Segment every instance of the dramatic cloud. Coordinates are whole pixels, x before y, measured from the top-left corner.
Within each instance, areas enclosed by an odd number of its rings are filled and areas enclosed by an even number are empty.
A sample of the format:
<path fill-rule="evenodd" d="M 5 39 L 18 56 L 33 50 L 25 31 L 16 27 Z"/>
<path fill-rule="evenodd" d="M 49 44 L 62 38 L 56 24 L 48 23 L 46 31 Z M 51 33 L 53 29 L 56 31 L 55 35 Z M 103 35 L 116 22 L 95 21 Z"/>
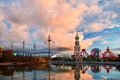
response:
<path fill-rule="evenodd" d="M 115 1 L 111 0 L 112 1 L 106 0 L 79 0 L 25 0 L 7 1 L 1 0 L 0 3 L 0 39 L 1 43 L 4 42 L 21 42 L 24 40 L 29 43 L 40 43 L 41 48 L 47 45 L 42 43 L 46 40 L 48 36 L 50 33 L 52 40 L 56 43 L 54 44 L 56 47 L 60 47 L 73 49 L 74 45 L 74 40 L 76 29 L 79 29 L 80 33 L 79 32 L 81 44 L 81 48 L 87 48 L 94 45 L 97 40 L 98 42 L 100 38 L 99 36 L 102 38 L 104 33 L 101 35 L 98 35 L 105 29 L 111 28 L 113 28 L 117 25 L 119 25 L 118 20 L 119 22 L 120 13 L 119 11 L 116 11 L 120 9 L 118 5 L 119 1 Z M 92 33 L 94 33 L 95 36 L 88 35 Z M 105 40 L 102 44 L 106 42 L 107 42 L 106 38 L 103 39 Z M 115 6 L 117 10 L 114 10 Z M 87 35 L 88 33 L 87 38 L 86 37 L 86 33 Z M 108 31 L 109 35 L 110 31 Z"/>

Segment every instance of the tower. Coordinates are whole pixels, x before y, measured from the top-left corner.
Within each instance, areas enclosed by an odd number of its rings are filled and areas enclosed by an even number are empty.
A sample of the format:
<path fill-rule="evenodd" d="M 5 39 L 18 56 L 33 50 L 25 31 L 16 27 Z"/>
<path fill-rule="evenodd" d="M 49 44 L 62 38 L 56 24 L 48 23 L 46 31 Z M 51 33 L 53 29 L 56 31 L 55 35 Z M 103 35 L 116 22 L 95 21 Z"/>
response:
<path fill-rule="evenodd" d="M 78 30 L 76 33 L 75 40 L 74 53 L 76 60 L 77 61 L 81 60 L 80 59 L 80 48 L 79 41 Z"/>

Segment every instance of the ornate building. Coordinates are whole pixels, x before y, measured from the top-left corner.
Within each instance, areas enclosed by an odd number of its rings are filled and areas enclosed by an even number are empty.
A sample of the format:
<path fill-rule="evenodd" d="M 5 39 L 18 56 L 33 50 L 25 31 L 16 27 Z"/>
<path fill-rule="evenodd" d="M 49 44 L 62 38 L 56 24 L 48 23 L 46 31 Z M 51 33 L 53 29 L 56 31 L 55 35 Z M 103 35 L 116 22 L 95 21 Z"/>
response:
<path fill-rule="evenodd" d="M 74 52 L 75 58 L 78 62 L 81 58 L 80 53 L 80 46 L 79 41 L 78 30 L 76 33 L 75 41 Z"/>
<path fill-rule="evenodd" d="M 101 58 L 105 60 L 115 59 L 119 57 L 114 53 L 110 51 L 110 50 L 108 46 L 106 50 L 103 54 L 102 52 L 102 57 Z"/>
<path fill-rule="evenodd" d="M 1 46 L 0 48 L 0 62 L 4 62 L 2 63 L 6 62 L 4 63 L 9 62 L 24 62 L 28 63 L 26 62 L 31 63 L 37 63 L 37 62 L 41 63 L 45 63 L 49 61 L 49 57 L 44 57 L 46 56 L 42 57 L 44 56 L 32 56 L 28 54 L 24 55 L 14 55 L 13 50 L 4 50 Z"/>

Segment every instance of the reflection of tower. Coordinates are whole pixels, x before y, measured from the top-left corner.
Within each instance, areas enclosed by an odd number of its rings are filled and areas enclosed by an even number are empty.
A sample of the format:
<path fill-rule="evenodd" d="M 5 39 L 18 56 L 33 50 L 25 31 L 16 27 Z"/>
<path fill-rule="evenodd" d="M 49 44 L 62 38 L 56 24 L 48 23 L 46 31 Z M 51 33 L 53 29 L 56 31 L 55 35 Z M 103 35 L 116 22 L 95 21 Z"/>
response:
<path fill-rule="evenodd" d="M 38 80 L 36 78 L 36 73 L 34 69 L 33 74 L 34 80 Z"/>
<path fill-rule="evenodd" d="M 75 40 L 74 53 L 76 60 L 76 61 L 80 60 L 80 54 L 79 56 L 80 50 L 79 39 L 78 32 L 77 30 Z"/>
<path fill-rule="evenodd" d="M 56 80 L 53 78 L 51 78 L 51 70 L 49 68 L 48 73 L 48 77 L 43 80 Z"/>
<path fill-rule="evenodd" d="M 74 68 L 74 76 L 75 80 L 79 80 L 80 78 L 80 66 L 81 65 L 77 64 L 76 65 Z"/>
<path fill-rule="evenodd" d="M 50 80 L 50 68 L 48 74 L 48 79 Z"/>
<path fill-rule="evenodd" d="M 23 69 L 23 80 L 25 80 L 25 73 Z"/>
<path fill-rule="evenodd" d="M 81 49 L 83 50 L 80 52 L 81 57 L 83 58 L 87 58 L 89 56 L 86 50 L 85 49 Z"/>
<path fill-rule="evenodd" d="M 82 65 L 81 68 L 83 74 L 88 70 L 89 66 L 87 65 Z"/>

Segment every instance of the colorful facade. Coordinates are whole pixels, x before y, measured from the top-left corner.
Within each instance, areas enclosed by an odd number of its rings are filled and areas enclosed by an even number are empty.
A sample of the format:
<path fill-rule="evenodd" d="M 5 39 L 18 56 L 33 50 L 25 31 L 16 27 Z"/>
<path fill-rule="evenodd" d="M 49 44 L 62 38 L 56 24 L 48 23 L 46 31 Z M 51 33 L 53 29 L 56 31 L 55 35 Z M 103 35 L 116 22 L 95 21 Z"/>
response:
<path fill-rule="evenodd" d="M 106 50 L 104 53 L 103 52 L 101 58 L 105 60 L 115 59 L 119 57 L 118 56 L 112 52 L 110 50 L 108 46 Z"/>

